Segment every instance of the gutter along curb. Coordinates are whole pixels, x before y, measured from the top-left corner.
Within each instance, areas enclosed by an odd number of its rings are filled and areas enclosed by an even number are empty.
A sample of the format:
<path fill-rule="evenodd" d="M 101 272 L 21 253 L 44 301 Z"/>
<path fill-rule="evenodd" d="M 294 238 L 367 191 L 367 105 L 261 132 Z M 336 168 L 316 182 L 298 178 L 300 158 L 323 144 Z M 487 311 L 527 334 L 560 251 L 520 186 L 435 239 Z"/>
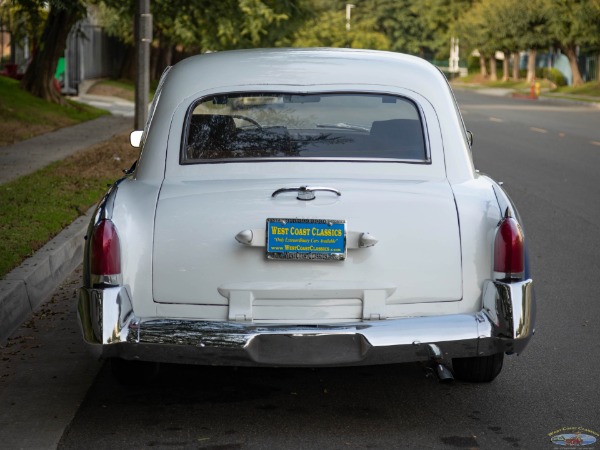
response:
<path fill-rule="evenodd" d="M 78 218 L 71 224 L 19 266 L 0 280 L 0 346 L 24 322 L 30 318 L 34 310 L 50 298 L 56 289 L 81 263 L 83 259 L 84 239 L 88 225 L 95 209 L 94 205 L 85 215 Z"/>

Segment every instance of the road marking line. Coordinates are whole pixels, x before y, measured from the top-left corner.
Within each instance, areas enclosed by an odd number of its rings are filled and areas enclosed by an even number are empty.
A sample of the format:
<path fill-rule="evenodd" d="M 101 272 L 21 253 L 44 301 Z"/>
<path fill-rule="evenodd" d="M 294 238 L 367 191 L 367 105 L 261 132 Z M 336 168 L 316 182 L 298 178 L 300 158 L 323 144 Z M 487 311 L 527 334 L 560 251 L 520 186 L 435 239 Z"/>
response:
<path fill-rule="evenodd" d="M 598 146 L 600 146 L 600 141 L 591 141 L 590 140 L 591 144 Z"/>
<path fill-rule="evenodd" d="M 545 129 L 533 127 L 530 127 L 530 130 L 536 132 L 543 133 L 547 133 L 547 130 Z"/>
<path fill-rule="evenodd" d="M 490 117 L 489 120 L 493 122 L 503 122 L 503 120 L 495 117 Z"/>

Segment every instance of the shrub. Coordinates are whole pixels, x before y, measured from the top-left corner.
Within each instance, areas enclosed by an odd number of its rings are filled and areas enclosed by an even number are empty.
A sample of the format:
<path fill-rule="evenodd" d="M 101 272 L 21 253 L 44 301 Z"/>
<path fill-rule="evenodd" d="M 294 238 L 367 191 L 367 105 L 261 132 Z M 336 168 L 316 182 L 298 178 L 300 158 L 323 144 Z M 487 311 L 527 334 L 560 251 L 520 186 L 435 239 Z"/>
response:
<path fill-rule="evenodd" d="M 567 86 L 567 81 L 565 77 L 562 72 L 555 68 L 544 68 L 542 76 L 553 83 L 557 86 Z"/>
<path fill-rule="evenodd" d="M 480 66 L 479 57 L 470 55 L 472 56 L 468 56 L 467 63 L 468 73 L 470 74 L 475 73 L 479 73 L 480 69 Z"/>
<path fill-rule="evenodd" d="M 567 86 L 567 81 L 564 75 L 558 69 L 554 68 L 549 68 L 545 67 L 541 68 L 537 67 L 535 73 L 536 79 L 546 79 L 548 80 L 557 86 Z M 519 72 L 521 78 L 526 78 L 527 74 L 527 70 L 522 68 Z"/>

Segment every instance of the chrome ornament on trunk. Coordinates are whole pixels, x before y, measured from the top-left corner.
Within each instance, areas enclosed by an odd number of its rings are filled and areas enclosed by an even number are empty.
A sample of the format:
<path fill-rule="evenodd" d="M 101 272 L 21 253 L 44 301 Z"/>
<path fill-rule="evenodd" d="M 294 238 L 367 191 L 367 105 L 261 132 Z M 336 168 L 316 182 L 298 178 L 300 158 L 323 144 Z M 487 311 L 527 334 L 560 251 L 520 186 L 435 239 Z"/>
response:
<path fill-rule="evenodd" d="M 319 187 L 302 186 L 295 188 L 283 188 L 279 189 L 272 193 L 272 197 L 276 197 L 278 195 L 282 193 L 291 192 L 298 192 L 297 200 L 308 201 L 316 199 L 315 192 L 319 191 L 330 192 L 336 194 L 337 196 L 341 196 L 341 192 L 333 188 L 325 187 Z"/>

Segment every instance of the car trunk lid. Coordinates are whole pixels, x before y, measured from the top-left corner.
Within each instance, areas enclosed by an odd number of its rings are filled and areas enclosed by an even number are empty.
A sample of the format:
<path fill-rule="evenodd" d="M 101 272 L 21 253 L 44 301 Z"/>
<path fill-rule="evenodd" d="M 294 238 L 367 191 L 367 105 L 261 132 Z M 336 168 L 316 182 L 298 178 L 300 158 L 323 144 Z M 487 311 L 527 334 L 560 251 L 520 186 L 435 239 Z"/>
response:
<path fill-rule="evenodd" d="M 372 311 L 383 311 L 386 304 L 418 303 L 459 301 L 462 295 L 460 236 L 456 208 L 451 190 L 446 181 L 399 180 L 314 180 L 281 178 L 273 180 L 197 181 L 165 180 L 157 203 L 153 256 L 153 293 L 155 302 L 198 305 L 228 305 L 230 319 L 276 321 L 335 321 L 368 318 Z M 265 234 L 268 219 L 302 219 L 308 221 L 344 221 L 349 241 L 366 233 L 377 241 L 376 245 L 364 248 L 348 248 L 345 259 L 330 261 L 300 260 L 271 260 L 267 258 L 267 249 L 261 245 L 244 245 L 234 239 L 241 231 L 248 230 Z M 308 185 L 332 188 L 340 192 L 317 191 L 312 201 L 299 200 L 297 191 L 271 196 L 278 189 Z"/>

